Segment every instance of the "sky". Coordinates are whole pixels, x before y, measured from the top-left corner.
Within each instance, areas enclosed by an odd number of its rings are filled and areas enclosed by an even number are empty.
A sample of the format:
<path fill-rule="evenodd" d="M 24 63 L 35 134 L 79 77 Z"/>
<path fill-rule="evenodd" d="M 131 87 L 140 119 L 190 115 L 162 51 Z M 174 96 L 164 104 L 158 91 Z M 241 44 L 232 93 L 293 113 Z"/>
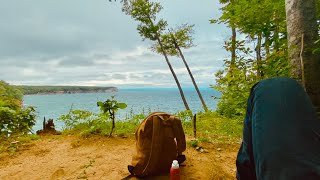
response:
<path fill-rule="evenodd" d="M 153 53 L 149 48 L 153 43 L 147 40 L 143 41 L 136 29 L 138 23 L 122 12 L 120 2 L 109 2 L 109 0 L 56 0 L 52 1 L 36 0 L 0 0 L 0 79 L 15 85 L 69 85 L 92 86 L 113 86 L 121 88 L 143 88 L 147 87 L 166 88 L 175 88 L 176 84 L 163 56 Z M 225 25 L 210 24 L 209 20 L 220 17 L 221 12 L 218 0 L 158 0 L 164 8 L 158 17 L 166 19 L 170 27 L 175 27 L 184 23 L 195 24 L 194 42 L 196 46 L 183 51 L 190 68 L 199 87 L 205 88 L 215 83 L 215 72 L 223 68 L 223 60 L 229 56 L 223 48 L 224 40 L 228 39 L 230 32 Z M 169 57 L 171 63 L 183 88 L 192 87 L 192 82 L 182 61 L 176 57 Z"/>

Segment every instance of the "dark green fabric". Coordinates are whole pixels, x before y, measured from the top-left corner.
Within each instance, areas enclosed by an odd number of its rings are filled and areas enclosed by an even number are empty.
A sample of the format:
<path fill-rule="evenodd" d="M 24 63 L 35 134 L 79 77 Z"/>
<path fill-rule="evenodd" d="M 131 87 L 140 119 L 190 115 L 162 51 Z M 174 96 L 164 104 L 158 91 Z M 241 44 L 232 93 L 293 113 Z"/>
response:
<path fill-rule="evenodd" d="M 244 123 L 243 136 L 243 140 L 236 160 L 237 170 L 237 178 L 241 180 L 246 180 L 257 179 L 261 180 L 265 179 L 270 180 L 316 179 L 320 179 L 320 120 L 316 118 L 316 113 L 308 96 L 300 85 L 294 80 L 289 78 L 282 77 L 278 78 L 267 79 L 259 82 L 252 88 L 250 96 L 248 100 L 247 112 Z"/>

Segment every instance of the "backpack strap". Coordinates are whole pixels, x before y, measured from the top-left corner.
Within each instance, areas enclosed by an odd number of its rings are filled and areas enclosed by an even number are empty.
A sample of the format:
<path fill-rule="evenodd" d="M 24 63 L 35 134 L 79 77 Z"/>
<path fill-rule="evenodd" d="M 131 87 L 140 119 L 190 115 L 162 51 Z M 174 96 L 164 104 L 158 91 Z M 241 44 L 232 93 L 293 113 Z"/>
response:
<path fill-rule="evenodd" d="M 170 116 L 171 121 L 172 120 L 174 136 L 175 136 L 177 143 L 177 149 L 178 155 L 182 154 L 186 149 L 186 141 L 184 131 L 182 125 L 181 120 L 177 118 L 174 116 Z"/>

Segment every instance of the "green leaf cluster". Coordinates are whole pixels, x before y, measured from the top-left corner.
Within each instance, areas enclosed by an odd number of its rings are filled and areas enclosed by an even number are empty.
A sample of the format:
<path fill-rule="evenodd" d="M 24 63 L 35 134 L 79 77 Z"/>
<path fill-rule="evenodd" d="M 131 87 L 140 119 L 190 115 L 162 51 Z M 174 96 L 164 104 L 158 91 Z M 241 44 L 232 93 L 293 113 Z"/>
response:
<path fill-rule="evenodd" d="M 10 85 L 4 81 L 0 81 L 0 134 L 1 138 L 6 138 L 13 135 L 24 135 L 29 133 L 34 125 L 35 125 L 35 121 L 36 113 L 34 108 L 30 106 L 31 107 L 22 107 L 22 99 L 23 95 L 21 91 L 16 87 Z"/>
<path fill-rule="evenodd" d="M 29 133 L 32 132 L 32 128 L 35 124 L 35 118 L 36 116 L 35 109 L 32 107 L 23 108 L 15 110 L 8 107 L 0 107 L 0 134 L 3 138 L 3 136 L 7 137 L 10 135 L 24 135 Z"/>
<path fill-rule="evenodd" d="M 111 99 L 108 99 L 104 102 L 97 102 L 97 106 L 99 106 L 101 111 L 104 113 L 105 113 L 111 116 L 114 113 L 120 109 L 124 109 L 128 106 L 124 103 L 121 103 L 116 101 L 115 98 L 115 96 L 112 96 Z"/>
<path fill-rule="evenodd" d="M 193 29 L 194 25 L 184 24 L 181 25 L 174 29 L 171 28 L 168 32 L 162 34 L 161 36 L 161 40 L 163 48 L 167 53 L 168 55 L 173 56 L 180 56 L 176 46 L 180 48 L 188 49 L 189 48 L 195 46 L 193 43 L 193 39 L 192 35 L 194 34 L 194 30 Z M 162 50 L 160 45 L 158 44 L 160 43 L 154 43 L 151 47 L 150 49 L 154 52 L 159 53 L 157 54 L 162 54 Z"/>
<path fill-rule="evenodd" d="M 165 20 L 161 19 L 157 21 L 156 15 L 161 11 L 163 7 L 162 7 L 160 3 L 156 2 L 151 2 L 148 0 L 128 0 L 123 2 L 123 5 L 122 10 L 125 14 L 129 15 L 135 20 L 140 22 L 137 27 L 137 29 L 139 33 L 143 39 L 148 39 L 152 41 L 154 41 L 158 40 L 159 36 L 160 35 L 162 31 L 166 29 L 167 23 Z"/>
<path fill-rule="evenodd" d="M 103 134 L 103 135 L 107 134 L 107 130 L 109 129 L 109 116 L 106 114 L 98 114 L 85 110 L 79 110 L 75 109 L 77 110 L 70 110 L 70 112 L 69 113 L 65 115 L 61 115 L 58 119 L 59 121 L 63 121 L 65 125 L 64 131 L 79 131 L 80 136 L 87 136 L 91 134 Z"/>
<path fill-rule="evenodd" d="M 99 106 L 102 113 L 107 115 L 111 118 L 112 122 L 112 128 L 109 136 L 111 136 L 115 127 L 115 113 L 120 109 L 124 109 L 128 106 L 124 103 L 121 103 L 115 100 L 115 96 L 111 96 L 111 99 L 108 99 L 104 102 L 97 102 L 97 106 Z"/>
<path fill-rule="evenodd" d="M 285 6 L 285 0 L 277 0 L 228 0 L 219 2 L 225 5 L 221 8 L 222 14 L 218 19 L 211 20 L 211 23 L 223 23 L 236 31 L 239 36 L 232 35 L 224 44 L 224 48 L 234 56 L 224 61 L 225 69 L 216 73 L 216 84 L 211 86 L 221 92 L 221 97 L 216 97 L 219 98 L 217 113 L 218 112 L 229 117 L 239 116 L 242 117 L 245 115 L 246 103 L 251 87 L 257 82 L 262 79 L 280 76 L 290 76 L 290 67 L 288 57 Z"/>

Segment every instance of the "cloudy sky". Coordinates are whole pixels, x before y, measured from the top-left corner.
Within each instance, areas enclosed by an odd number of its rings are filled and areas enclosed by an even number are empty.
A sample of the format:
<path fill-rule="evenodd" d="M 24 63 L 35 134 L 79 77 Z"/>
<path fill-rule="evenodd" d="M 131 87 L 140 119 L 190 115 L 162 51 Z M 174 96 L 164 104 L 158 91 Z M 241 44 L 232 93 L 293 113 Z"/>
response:
<path fill-rule="evenodd" d="M 132 19 L 121 12 L 121 5 L 118 1 L 111 3 L 107 0 L 0 0 L 0 79 L 12 84 L 33 85 L 67 85 L 112 86 L 123 88 L 146 87 L 176 87 L 174 80 L 163 57 L 150 51 L 151 41 L 143 41 L 136 30 L 137 23 Z M 197 46 L 184 51 L 186 58 L 199 86 L 206 87 L 214 83 L 214 73 L 222 67 L 223 61 L 228 55 L 222 48 L 224 40 L 228 39 L 229 31 L 224 25 L 213 25 L 209 23 L 210 19 L 219 17 L 220 13 L 218 0 L 160 0 L 164 8 L 160 16 L 168 21 L 170 28 L 183 23 L 195 24 L 194 42 Z M 190 87 L 193 85 L 181 59 L 170 57 L 171 62 L 183 87 Z"/>

